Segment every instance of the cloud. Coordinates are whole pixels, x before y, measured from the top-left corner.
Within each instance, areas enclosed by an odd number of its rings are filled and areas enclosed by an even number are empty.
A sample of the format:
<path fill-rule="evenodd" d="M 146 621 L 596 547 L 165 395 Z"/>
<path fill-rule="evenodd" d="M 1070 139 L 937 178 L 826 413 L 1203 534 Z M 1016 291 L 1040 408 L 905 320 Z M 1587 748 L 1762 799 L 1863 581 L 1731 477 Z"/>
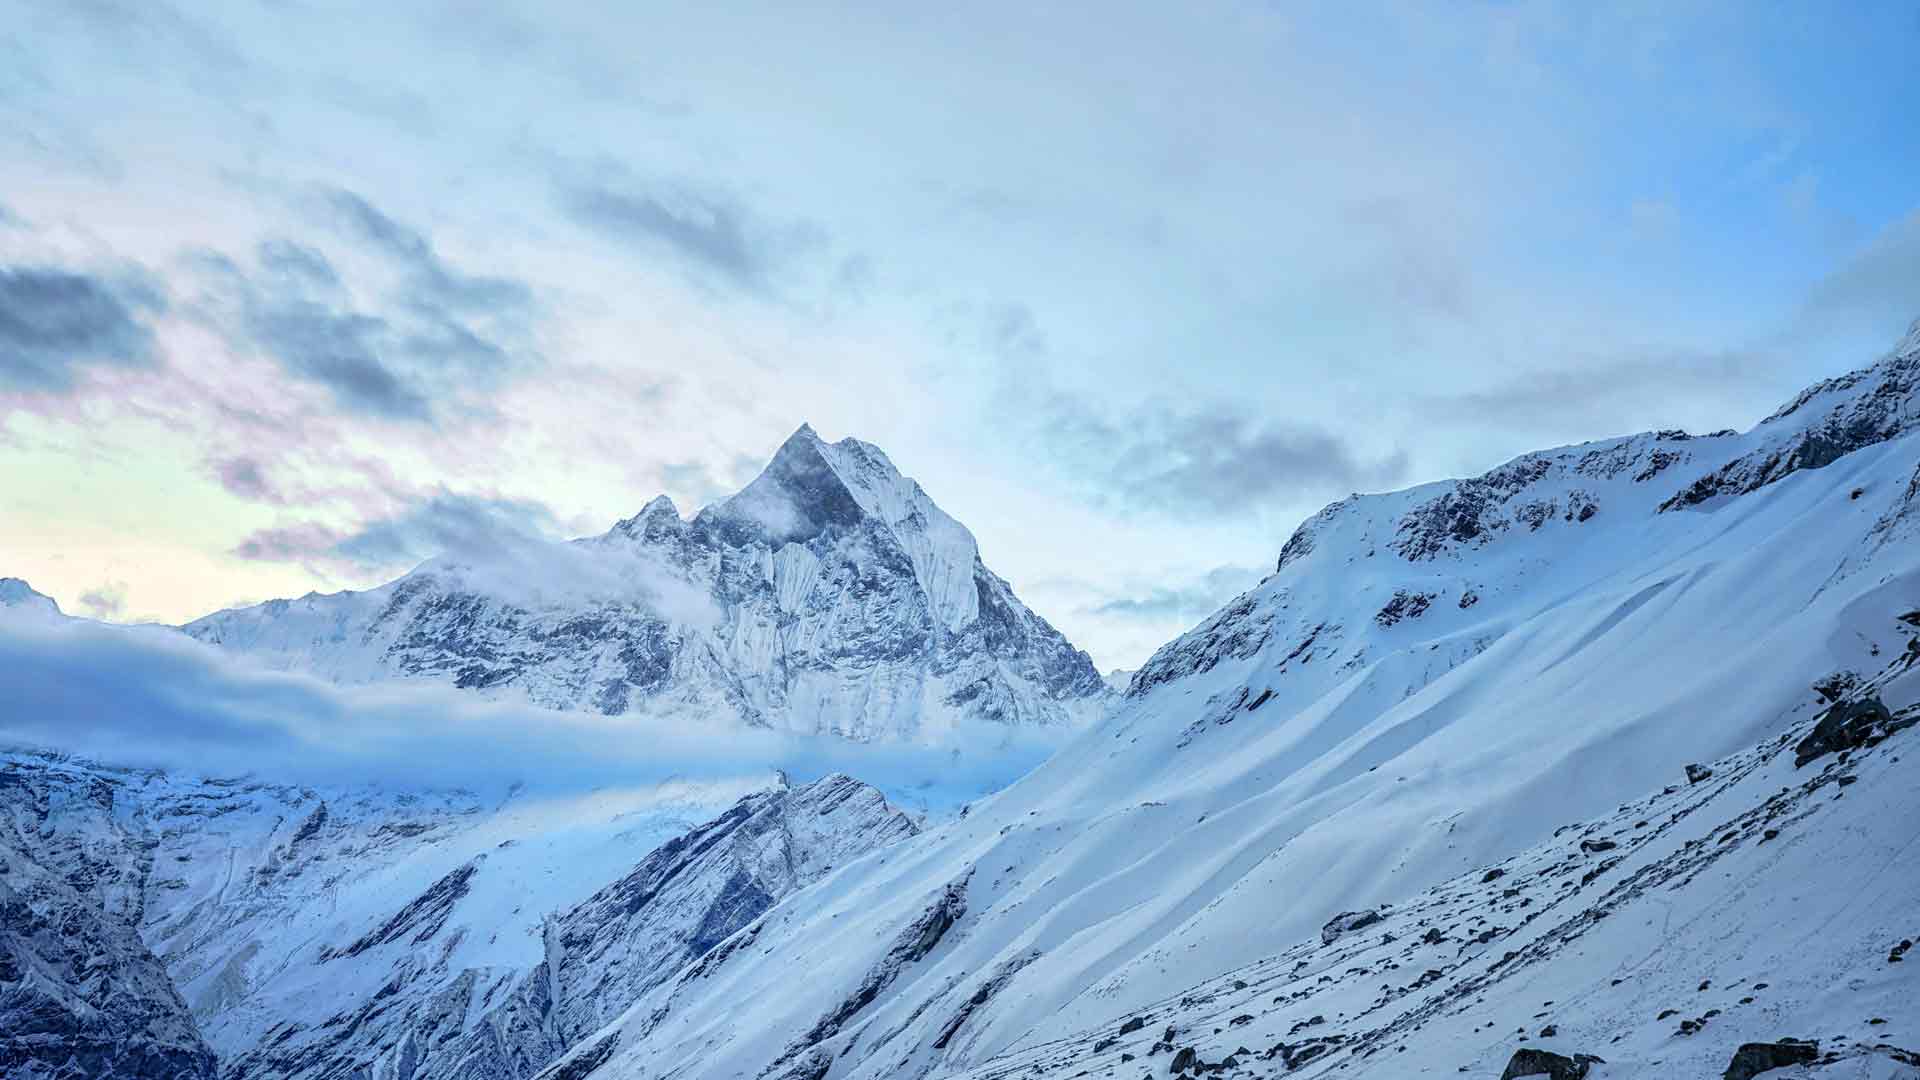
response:
<path fill-rule="evenodd" d="M 691 269 L 752 293 L 769 291 L 775 273 L 792 254 L 821 243 L 819 228 L 803 224 L 781 228 L 763 221 L 737 199 L 714 189 L 700 190 L 688 185 L 669 188 L 643 185 L 628 178 L 563 181 L 557 196 L 561 211 L 579 225 L 654 255 L 665 255 Z"/>
<path fill-rule="evenodd" d="M 622 719 L 483 700 L 472 694 L 412 679 L 345 689 L 299 674 L 269 671 L 166 628 L 114 626 L 49 616 L 33 618 L 0 613 L 1 745 L 28 745 L 129 765 L 155 766 L 203 775 L 252 773 L 290 782 L 497 788 L 524 781 L 548 790 L 753 775 L 777 767 L 804 778 L 842 770 L 889 790 L 936 802 L 941 791 L 956 801 L 997 789 L 1044 760 L 1065 735 L 1003 728 L 958 731 L 937 746 L 869 745 L 714 723 L 710 717 L 674 714 Z"/>
<path fill-rule="evenodd" d="M 296 563 L 323 577 L 343 576 L 357 580 L 412 571 L 439 576 L 450 589 L 481 594 L 524 609 L 607 604 L 641 606 L 680 626 L 698 628 L 715 625 L 720 614 L 712 597 L 639 548 L 556 540 L 560 523 L 547 505 L 531 500 L 466 495 L 442 491 L 346 530 L 317 522 L 302 522 L 256 530 L 235 546 L 232 554 L 251 561 Z"/>
<path fill-rule="evenodd" d="M 338 557 L 335 548 L 343 536 L 339 531 L 319 523 L 307 522 L 292 525 L 263 528 L 250 533 L 233 550 L 233 555 L 252 561 L 305 563 L 318 572 L 324 571 L 320 565 Z"/>
<path fill-rule="evenodd" d="M 367 572 L 404 571 L 437 556 L 448 555 L 465 560 L 484 560 L 527 542 L 542 543 L 558 529 L 555 515 L 543 504 L 529 500 L 477 496 L 441 491 L 388 515 L 346 530 L 311 522 L 260 529 L 243 539 L 233 553 L 248 560 L 304 563 L 316 568 Z M 244 482 L 248 477 L 244 464 L 236 472 Z"/>
<path fill-rule="evenodd" d="M 211 470 L 224 489 L 238 497 L 254 501 L 282 503 L 284 498 L 269 478 L 265 466 L 256 457 L 244 456 L 218 459 L 209 463 Z"/>
<path fill-rule="evenodd" d="M 1144 621 L 1195 620 L 1211 614 L 1227 602 L 1259 582 L 1267 571 L 1266 567 L 1227 565 L 1214 568 L 1189 581 L 1159 584 L 1139 592 L 1117 596 L 1094 605 L 1090 610 L 1092 614 Z"/>
<path fill-rule="evenodd" d="M 1401 482 L 1409 461 L 1403 451 L 1372 459 L 1336 434 L 1304 424 L 1277 422 L 1226 404 L 1200 404 L 1185 408 L 1156 403 L 1119 420 L 1108 419 L 1081 402 L 1056 395 L 1042 427 L 1041 438 L 1051 452 L 1090 484 L 1095 500 L 1153 512 L 1237 515 L 1254 508 L 1355 491 L 1384 489 Z"/>
<path fill-rule="evenodd" d="M 116 619 L 125 613 L 127 586 L 124 582 L 114 581 L 102 584 L 81 594 L 78 604 L 93 617 L 99 619 Z"/>
<path fill-rule="evenodd" d="M 156 287 L 130 277 L 119 279 L 51 267 L 0 268 L 0 388 L 43 393 L 69 393 L 77 384 L 83 367 L 147 367 L 155 362 L 154 336 L 145 319 L 167 308 L 165 299 Z"/>
<path fill-rule="evenodd" d="M 1841 326 L 1866 326 L 1889 338 L 1920 313 L 1920 211 L 1914 212 L 1888 226 L 1860 252 L 1814 286 L 1804 307 L 1803 320 L 1809 324 L 1809 336 Z"/>
<path fill-rule="evenodd" d="M 1708 351 L 1649 349 L 1639 352 L 1574 356 L 1565 367 L 1510 374 L 1493 385 L 1451 394 L 1421 396 L 1411 403 L 1413 415 L 1452 426 L 1487 426 L 1510 431 L 1545 433 L 1540 437 L 1565 439 L 1601 437 L 1666 427 L 1699 427 L 1706 419 L 1761 415 L 1783 393 L 1784 359 L 1775 349 Z"/>
<path fill-rule="evenodd" d="M 409 274 L 405 284 L 406 302 L 443 321 L 447 312 L 523 313 L 532 307 L 531 289 L 523 282 L 504 277 L 466 274 L 446 263 L 423 234 L 390 218 L 357 193 L 346 189 L 332 189 L 323 196 L 346 231 L 399 265 Z"/>
<path fill-rule="evenodd" d="M 237 345 L 268 355 L 293 375 L 324 387 L 345 412 L 386 420 L 434 424 L 456 403 L 470 402 L 505 379 L 538 366 L 539 357 L 529 345 L 537 306 L 526 283 L 503 277 L 466 274 L 446 262 L 424 235 L 392 218 L 352 191 L 328 188 L 319 195 L 329 221 L 386 267 L 386 279 L 370 273 L 353 282 L 323 250 L 285 238 L 270 238 L 257 245 L 251 268 L 219 254 L 204 253 L 191 261 L 209 287 L 206 308 L 212 323 Z"/>
<path fill-rule="evenodd" d="M 437 554 L 450 554 L 464 558 L 484 558 L 504 548 L 550 536 L 557 526 L 551 510 L 536 501 L 458 495 L 442 492 L 393 517 L 373 522 L 338 540 L 333 550 L 343 557 L 368 567 L 411 565 Z"/>

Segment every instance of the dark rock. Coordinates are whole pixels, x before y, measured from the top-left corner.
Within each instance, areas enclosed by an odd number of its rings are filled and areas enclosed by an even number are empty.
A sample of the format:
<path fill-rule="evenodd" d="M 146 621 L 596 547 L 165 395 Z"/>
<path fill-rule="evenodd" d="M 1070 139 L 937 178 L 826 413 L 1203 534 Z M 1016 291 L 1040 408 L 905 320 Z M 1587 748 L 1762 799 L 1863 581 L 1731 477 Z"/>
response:
<path fill-rule="evenodd" d="M 1483 884 L 1492 882 L 1505 875 L 1505 871 L 1500 868 L 1494 868 L 1487 871 L 1481 880 Z"/>
<path fill-rule="evenodd" d="M 1198 1061 L 1197 1051 L 1192 1047 L 1187 1047 L 1179 1050 L 1175 1055 L 1169 1065 L 1169 1071 L 1173 1073 L 1180 1073 L 1184 1072 Z"/>
<path fill-rule="evenodd" d="M 1579 847 L 1583 853 L 1599 853 L 1615 849 L 1618 844 L 1609 840 L 1582 840 Z"/>
<path fill-rule="evenodd" d="M 1420 592 L 1409 592 L 1405 590 L 1397 590 L 1393 596 L 1374 617 L 1377 624 L 1383 627 L 1391 627 L 1404 619 L 1417 618 L 1425 612 L 1436 597 L 1436 594 Z"/>
<path fill-rule="evenodd" d="M 1148 1021 L 1148 1017 L 1136 1017 L 1124 1022 L 1118 1030 L 1118 1034 L 1125 1035 L 1144 1029 Z"/>
<path fill-rule="evenodd" d="M 1796 768 L 1830 752 L 1846 750 L 1865 745 L 1877 729 L 1892 724 L 1892 717 L 1886 706 L 1876 698 L 1870 696 L 1862 699 L 1836 703 L 1824 713 L 1812 732 L 1795 747 Z"/>
<path fill-rule="evenodd" d="M 1548 1051 L 1531 1048 L 1523 1048 L 1515 1052 L 1501 1076 L 1501 1080 L 1517 1080 L 1524 1077 L 1545 1076 L 1552 1080 L 1584 1080 L 1593 1064 L 1604 1063 L 1603 1059 L 1588 1054 L 1576 1054 L 1571 1058 Z"/>
<path fill-rule="evenodd" d="M 1697 764 L 1688 764 L 1685 769 L 1689 783 L 1698 783 L 1710 778 L 1713 774 L 1711 769 Z"/>
<path fill-rule="evenodd" d="M 1322 935 L 1323 944 L 1330 944 L 1344 934 L 1380 922 L 1383 917 L 1376 911 L 1344 912 L 1336 915 L 1323 926 Z"/>
<path fill-rule="evenodd" d="M 1792 1039 L 1784 1039 L 1774 1043 L 1744 1043 L 1733 1055 L 1727 1068 L 1722 1075 L 1722 1080 L 1748 1080 L 1766 1071 L 1798 1064 L 1811 1064 L 1819 1058 L 1818 1042 Z"/>

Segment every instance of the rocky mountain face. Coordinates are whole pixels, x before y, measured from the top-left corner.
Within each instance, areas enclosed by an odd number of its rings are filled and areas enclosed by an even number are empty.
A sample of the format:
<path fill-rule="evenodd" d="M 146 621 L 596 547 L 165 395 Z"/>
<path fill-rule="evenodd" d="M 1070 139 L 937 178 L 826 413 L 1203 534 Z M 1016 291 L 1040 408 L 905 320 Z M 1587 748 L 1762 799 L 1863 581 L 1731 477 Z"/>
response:
<path fill-rule="evenodd" d="M 701 789 L 597 794 L 552 805 L 521 795 L 491 806 L 470 795 L 316 790 L 243 781 L 191 780 L 17 752 L 0 758 L 0 911 L 0 1046 L 8 1077 L 447 1078 L 514 1080 L 531 1076 L 636 999 L 791 894 L 848 862 L 916 831 L 876 790 L 844 776 L 750 792 L 703 825 L 686 820 L 731 793 Z"/>
<path fill-rule="evenodd" d="M 983 564 L 972 535 L 895 469 L 879 448 L 850 439 L 828 444 L 803 425 L 751 485 L 686 520 L 664 496 L 598 538 L 513 553 L 511 566 L 451 557 L 433 561 L 379 590 L 284 600 L 211 615 L 184 628 L 193 636 L 281 667 L 351 683 L 401 676 L 442 680 L 489 695 L 520 695 L 538 705 L 610 714 L 678 711 L 797 731 L 866 740 L 935 738 L 958 724 L 1065 725 L 1090 721 L 1112 696 L 1091 663 Z"/>
<path fill-rule="evenodd" d="M 116 804 L 117 786 L 102 780 L 52 788 L 32 783 L 10 768 L 0 771 L 0 1075 L 21 1080 L 52 1080 L 76 1077 L 213 1079 L 217 1074 L 215 1058 L 165 968 L 137 933 L 146 900 L 140 879 L 151 871 L 152 855 L 137 844 L 122 844 L 115 829 L 90 835 L 69 826 L 79 820 L 110 823 L 127 812 Z"/>
<path fill-rule="evenodd" d="M 1125 703 L 1027 777 L 942 825 L 794 895 L 703 962 L 652 990 L 556 1066 L 572 1080 L 672 1076 L 696 1060 L 705 1075 L 831 1080 L 962 1077 L 1585 1076 L 1597 1078 L 1742 1075 L 1769 1061 L 1821 1076 L 1911 1076 L 1920 994 L 1903 943 L 1919 938 L 1920 878 L 1910 855 L 1920 790 L 1911 780 L 1920 699 L 1920 544 L 1912 543 L 1920 432 L 1913 429 L 1915 335 L 1881 363 L 1816 388 L 1749 433 L 1651 433 L 1527 455 L 1482 477 L 1342 500 L 1301 527 L 1270 578 L 1164 649 L 1131 679 Z M 1699 501 L 1675 500 L 1705 477 L 1749 477 Z"/>

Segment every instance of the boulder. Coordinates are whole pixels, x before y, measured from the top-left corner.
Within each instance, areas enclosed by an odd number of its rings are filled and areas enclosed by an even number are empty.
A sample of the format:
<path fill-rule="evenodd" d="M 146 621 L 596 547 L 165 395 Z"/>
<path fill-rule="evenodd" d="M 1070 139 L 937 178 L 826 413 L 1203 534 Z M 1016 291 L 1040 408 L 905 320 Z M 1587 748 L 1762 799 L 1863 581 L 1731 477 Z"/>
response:
<path fill-rule="evenodd" d="M 1322 935 L 1323 944 L 1330 944 L 1344 934 L 1380 922 L 1383 917 L 1376 911 L 1369 910 L 1357 912 L 1344 912 L 1336 915 L 1323 926 Z"/>
<path fill-rule="evenodd" d="M 1869 696 L 1858 700 L 1837 702 L 1825 712 L 1811 733 L 1794 748 L 1796 769 L 1827 753 L 1863 746 L 1872 736 L 1876 728 L 1890 724 L 1893 718 L 1885 705 L 1875 697 Z"/>
<path fill-rule="evenodd" d="M 1500 1080 L 1517 1080 L 1524 1077 L 1544 1076 L 1552 1080 L 1584 1080 L 1593 1064 L 1604 1063 L 1603 1059 L 1588 1054 L 1577 1054 L 1570 1058 L 1553 1052 L 1531 1048 L 1523 1048 L 1515 1051 Z"/>
<path fill-rule="evenodd" d="M 1818 1041 L 1793 1039 L 1789 1038 L 1773 1043 L 1746 1043 L 1737 1049 L 1723 1075 L 1723 1080 L 1748 1080 L 1766 1071 L 1798 1064 L 1810 1064 L 1819 1058 Z"/>

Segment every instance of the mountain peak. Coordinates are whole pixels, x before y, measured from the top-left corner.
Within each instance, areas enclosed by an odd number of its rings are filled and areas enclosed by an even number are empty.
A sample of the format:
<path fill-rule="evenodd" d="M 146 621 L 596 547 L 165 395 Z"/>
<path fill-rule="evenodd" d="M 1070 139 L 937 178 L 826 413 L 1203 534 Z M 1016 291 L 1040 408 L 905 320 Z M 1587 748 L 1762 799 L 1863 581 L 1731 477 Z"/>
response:
<path fill-rule="evenodd" d="M 702 512 L 725 522 L 754 529 L 775 541 L 803 542 L 832 528 L 855 526 L 868 511 L 835 465 L 836 447 L 825 443 L 808 424 L 803 424 L 780 447 L 761 474 L 743 490 Z"/>

